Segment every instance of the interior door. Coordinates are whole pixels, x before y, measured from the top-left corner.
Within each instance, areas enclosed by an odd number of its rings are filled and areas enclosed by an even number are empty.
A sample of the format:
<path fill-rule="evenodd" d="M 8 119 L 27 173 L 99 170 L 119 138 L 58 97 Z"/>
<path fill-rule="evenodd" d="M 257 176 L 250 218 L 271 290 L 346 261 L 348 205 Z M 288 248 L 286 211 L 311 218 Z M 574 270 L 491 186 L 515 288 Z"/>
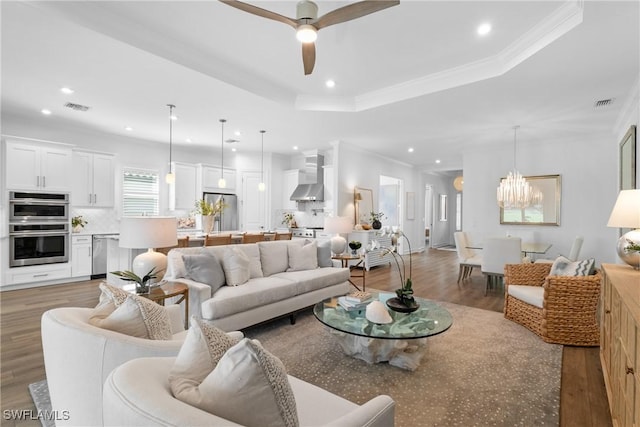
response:
<path fill-rule="evenodd" d="M 261 174 L 258 172 L 243 172 L 242 181 L 243 189 L 241 203 L 241 231 L 263 231 L 268 229 L 266 210 L 266 194 L 269 189 L 262 191 L 258 191 L 258 185 L 261 181 Z"/>

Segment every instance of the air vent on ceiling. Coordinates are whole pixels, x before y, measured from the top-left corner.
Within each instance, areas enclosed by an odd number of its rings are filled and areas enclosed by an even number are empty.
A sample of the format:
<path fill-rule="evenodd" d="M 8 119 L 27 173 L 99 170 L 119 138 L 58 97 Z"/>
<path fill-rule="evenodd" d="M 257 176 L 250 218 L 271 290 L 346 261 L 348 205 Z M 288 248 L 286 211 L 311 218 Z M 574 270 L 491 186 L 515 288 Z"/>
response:
<path fill-rule="evenodd" d="M 597 109 L 601 108 L 608 107 L 614 102 L 615 98 L 610 98 L 612 99 L 607 99 L 599 100 L 594 103 L 594 108 Z"/>
<path fill-rule="evenodd" d="M 82 111 L 85 112 L 89 110 L 91 108 L 90 107 L 79 104 L 71 103 L 72 102 L 67 102 L 64 106 L 71 109 L 78 111 Z"/>

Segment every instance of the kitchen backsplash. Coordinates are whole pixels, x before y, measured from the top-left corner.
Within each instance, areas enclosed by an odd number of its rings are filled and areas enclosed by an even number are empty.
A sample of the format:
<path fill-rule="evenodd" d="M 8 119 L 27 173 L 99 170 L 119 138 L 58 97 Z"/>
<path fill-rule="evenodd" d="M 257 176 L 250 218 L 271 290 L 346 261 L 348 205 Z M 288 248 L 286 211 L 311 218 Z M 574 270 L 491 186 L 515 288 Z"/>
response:
<path fill-rule="evenodd" d="M 88 222 L 83 229 L 83 232 L 90 233 L 118 233 L 120 228 L 118 216 L 115 209 L 89 209 L 71 208 L 71 217 L 82 216 L 84 220 Z"/>
<path fill-rule="evenodd" d="M 284 214 L 290 212 L 294 213 L 294 216 L 298 227 L 305 227 L 324 228 L 324 219 L 328 214 L 324 209 L 324 202 L 302 202 L 298 204 L 298 210 L 288 209 L 290 210 L 276 210 L 275 217 L 275 227 L 285 227 L 287 226 L 281 223 Z"/>

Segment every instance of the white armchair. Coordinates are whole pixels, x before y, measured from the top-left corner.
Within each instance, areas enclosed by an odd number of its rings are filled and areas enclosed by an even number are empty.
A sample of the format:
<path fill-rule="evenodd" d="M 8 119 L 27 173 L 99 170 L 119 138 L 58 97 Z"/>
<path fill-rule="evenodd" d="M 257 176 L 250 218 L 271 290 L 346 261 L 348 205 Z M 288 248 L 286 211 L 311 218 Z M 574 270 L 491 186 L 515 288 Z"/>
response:
<path fill-rule="evenodd" d="M 168 358 L 147 358 L 132 360 L 114 369 L 105 382 L 103 398 L 105 426 L 149 426 L 153 425 L 172 426 L 234 426 L 239 425 L 230 421 L 187 404 L 173 397 L 168 380 L 168 376 L 175 358 Z M 376 427 L 392 427 L 394 423 L 395 403 L 389 396 L 380 395 L 361 405 L 356 404 L 297 378 L 289 376 L 289 381 L 295 397 L 300 426 L 355 427 L 359 426 Z"/>
<path fill-rule="evenodd" d="M 141 357 L 158 356 L 175 356 L 179 351 L 186 336 L 182 307 L 176 305 L 166 306 L 170 319 L 173 336 L 173 340 L 153 340 L 133 337 L 109 330 L 99 328 L 87 323 L 94 309 L 71 307 L 53 309 L 44 313 L 41 320 L 42 341 L 46 374 L 53 411 L 68 411 L 69 419 L 65 420 L 61 419 L 56 420 L 56 426 L 103 426 L 102 393 L 104 381 L 114 368 L 129 360 Z"/>
<path fill-rule="evenodd" d="M 457 282 L 460 283 L 460 280 L 464 280 L 470 276 L 474 267 L 481 267 L 482 263 L 482 256 L 475 253 L 473 249 L 468 248 L 469 244 L 468 236 L 466 232 L 455 232 L 454 237 L 459 264 L 459 273 Z"/>
<path fill-rule="evenodd" d="M 503 277 L 506 264 L 518 264 L 522 263 L 521 246 L 521 238 L 517 237 L 505 237 L 501 238 L 490 238 L 485 241 L 483 248 L 483 254 L 481 270 L 487 277 L 487 282 L 485 291 L 485 295 L 490 287 L 494 284 L 500 283 Z"/>

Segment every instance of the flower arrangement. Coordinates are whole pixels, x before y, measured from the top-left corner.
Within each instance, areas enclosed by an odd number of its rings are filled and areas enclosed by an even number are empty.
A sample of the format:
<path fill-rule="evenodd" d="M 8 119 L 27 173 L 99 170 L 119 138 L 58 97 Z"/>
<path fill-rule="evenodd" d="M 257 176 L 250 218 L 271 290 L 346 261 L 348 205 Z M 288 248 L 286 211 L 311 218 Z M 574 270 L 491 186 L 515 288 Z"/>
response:
<path fill-rule="evenodd" d="M 378 212 L 378 213 L 371 211 L 369 216 L 370 218 L 370 222 L 379 221 L 386 218 L 383 212 Z"/>
<path fill-rule="evenodd" d="M 149 281 L 158 277 L 154 272 L 155 266 L 145 275 L 142 278 L 137 275 L 131 271 L 115 271 L 110 273 L 118 276 L 122 280 L 136 282 L 136 293 L 141 294 L 148 293 L 150 290 Z"/>
<path fill-rule="evenodd" d="M 395 290 L 396 298 L 388 301 L 387 305 L 392 309 L 400 311 L 413 311 L 420 307 L 413 297 L 412 281 L 411 277 L 412 273 L 412 259 L 410 241 L 402 231 L 399 230 L 391 234 L 391 238 L 392 246 L 387 248 L 382 248 L 382 255 L 391 254 L 395 262 L 400 277 L 401 287 Z M 399 237 L 404 237 L 407 242 L 409 250 L 409 273 L 407 278 L 406 265 L 402 256 L 396 250 Z M 394 304 L 394 299 L 397 299 Z"/>
<path fill-rule="evenodd" d="M 285 212 L 283 215 L 283 219 L 281 223 L 286 225 L 291 228 L 295 228 L 297 226 L 295 218 L 294 213 L 290 212 Z"/>
<path fill-rule="evenodd" d="M 72 217 L 71 222 L 72 228 L 78 230 L 84 228 L 84 226 L 88 224 L 88 221 L 84 220 L 84 218 L 80 215 L 81 216 L 76 216 Z"/>
<path fill-rule="evenodd" d="M 193 213 L 196 214 L 208 216 L 210 215 L 213 216 L 220 214 L 227 206 L 220 200 L 214 203 L 208 203 L 205 199 L 200 199 L 195 201 L 195 209 Z"/>

